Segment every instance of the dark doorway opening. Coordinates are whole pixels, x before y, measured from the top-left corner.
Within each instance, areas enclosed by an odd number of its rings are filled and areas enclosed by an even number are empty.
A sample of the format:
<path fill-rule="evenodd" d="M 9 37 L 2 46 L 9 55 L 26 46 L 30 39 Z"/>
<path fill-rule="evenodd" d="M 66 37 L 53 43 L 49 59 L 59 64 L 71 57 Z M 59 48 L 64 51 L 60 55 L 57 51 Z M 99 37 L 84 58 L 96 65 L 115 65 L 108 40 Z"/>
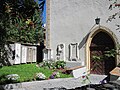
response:
<path fill-rule="evenodd" d="M 101 31 L 97 33 L 93 38 L 91 42 L 90 49 L 90 63 L 91 73 L 94 74 L 102 74 L 109 75 L 109 72 L 116 67 L 116 62 L 115 57 L 107 57 L 106 59 L 105 54 L 106 51 L 110 51 L 111 49 L 115 49 L 115 45 L 113 39 L 106 33 Z"/>
<path fill-rule="evenodd" d="M 37 63 L 39 63 L 43 61 L 43 49 L 45 48 L 44 43 L 40 43 L 40 46 L 37 46 Z"/>

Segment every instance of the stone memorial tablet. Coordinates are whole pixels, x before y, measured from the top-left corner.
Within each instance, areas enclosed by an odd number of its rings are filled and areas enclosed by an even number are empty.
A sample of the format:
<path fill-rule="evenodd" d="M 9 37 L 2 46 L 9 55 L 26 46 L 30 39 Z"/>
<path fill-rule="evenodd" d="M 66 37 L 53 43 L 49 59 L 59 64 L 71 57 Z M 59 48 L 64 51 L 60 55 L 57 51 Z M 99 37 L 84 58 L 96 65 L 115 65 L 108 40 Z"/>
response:
<path fill-rule="evenodd" d="M 27 47 L 22 45 L 22 54 L 21 59 L 21 63 L 26 63 L 27 59 Z"/>
<path fill-rule="evenodd" d="M 15 60 L 14 64 L 20 64 L 21 56 L 21 44 L 17 43 L 15 43 Z"/>

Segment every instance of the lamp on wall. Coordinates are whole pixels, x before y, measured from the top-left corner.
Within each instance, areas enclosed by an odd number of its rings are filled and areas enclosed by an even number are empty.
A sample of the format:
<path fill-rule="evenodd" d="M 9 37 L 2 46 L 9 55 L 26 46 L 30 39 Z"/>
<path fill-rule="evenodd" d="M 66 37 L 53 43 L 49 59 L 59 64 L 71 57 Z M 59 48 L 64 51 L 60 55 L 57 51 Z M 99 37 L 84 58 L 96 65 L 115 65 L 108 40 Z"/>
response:
<path fill-rule="evenodd" d="M 100 24 L 100 18 L 97 17 L 95 20 L 95 22 L 97 25 Z"/>

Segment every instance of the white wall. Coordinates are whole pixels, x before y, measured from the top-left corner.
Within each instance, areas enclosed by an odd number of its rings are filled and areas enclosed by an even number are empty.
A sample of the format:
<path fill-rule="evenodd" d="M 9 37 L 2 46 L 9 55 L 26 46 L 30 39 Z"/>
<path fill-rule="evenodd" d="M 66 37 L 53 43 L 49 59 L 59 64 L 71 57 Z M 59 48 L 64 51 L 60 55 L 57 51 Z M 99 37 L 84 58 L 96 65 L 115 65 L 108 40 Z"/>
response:
<path fill-rule="evenodd" d="M 85 59 L 85 45 L 87 36 L 90 30 L 96 27 L 98 25 L 95 25 L 95 19 L 98 17 L 100 17 L 100 25 L 104 26 L 108 28 L 112 31 L 113 31 L 115 35 L 116 35 L 120 43 L 120 33 L 114 29 L 116 29 L 115 23 L 119 23 L 120 25 L 120 21 L 119 19 L 113 20 L 114 21 L 108 23 L 106 22 L 109 16 L 114 13 L 116 9 L 111 11 L 108 9 L 110 4 L 109 0 L 50 0 L 50 47 L 53 51 L 53 55 L 55 58 L 56 54 L 56 49 L 58 44 L 63 43 L 64 43 L 66 47 L 65 46 L 66 56 L 66 60 L 68 57 L 68 45 L 71 43 L 78 43 L 80 48 L 79 47 L 80 55 L 80 60 L 84 61 Z"/>

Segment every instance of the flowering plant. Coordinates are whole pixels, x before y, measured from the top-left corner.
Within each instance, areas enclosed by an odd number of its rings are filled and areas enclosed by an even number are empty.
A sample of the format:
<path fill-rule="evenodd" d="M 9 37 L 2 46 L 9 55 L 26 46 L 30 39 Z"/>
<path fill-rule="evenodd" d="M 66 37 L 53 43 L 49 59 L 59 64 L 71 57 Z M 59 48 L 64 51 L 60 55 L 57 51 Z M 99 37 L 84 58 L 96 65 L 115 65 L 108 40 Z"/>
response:
<path fill-rule="evenodd" d="M 82 80 L 83 85 L 85 83 L 91 83 L 90 79 L 89 78 L 90 74 L 82 76 L 83 82 Z"/>
<path fill-rule="evenodd" d="M 37 73 L 35 76 L 36 79 L 42 80 L 46 79 L 46 76 L 42 73 Z"/>
<path fill-rule="evenodd" d="M 15 81 L 21 77 L 17 74 L 11 74 L 9 75 L 8 75 L 5 77 L 9 80 Z"/>
<path fill-rule="evenodd" d="M 48 78 L 52 79 L 59 78 L 60 77 L 60 73 L 58 72 L 53 72 L 51 76 Z"/>

